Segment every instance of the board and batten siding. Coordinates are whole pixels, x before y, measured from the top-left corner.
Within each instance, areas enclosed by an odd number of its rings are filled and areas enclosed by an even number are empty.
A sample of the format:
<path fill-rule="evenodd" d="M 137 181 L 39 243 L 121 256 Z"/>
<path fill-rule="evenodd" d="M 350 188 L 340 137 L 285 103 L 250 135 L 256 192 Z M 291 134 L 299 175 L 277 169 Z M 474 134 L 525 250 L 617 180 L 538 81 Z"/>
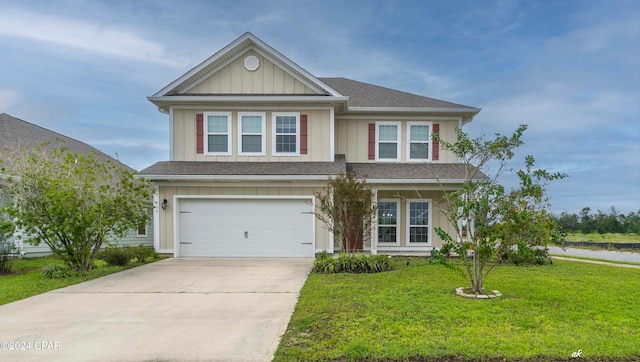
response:
<path fill-rule="evenodd" d="M 173 199 L 174 195 L 193 195 L 206 197 L 215 196 L 235 196 L 239 197 L 254 196 L 313 196 L 315 191 L 321 191 L 322 187 L 298 187 L 276 186 L 257 186 L 253 187 L 245 186 L 159 186 L 159 200 L 165 199 L 169 200 L 169 204 L 166 209 L 159 209 L 159 224 L 160 232 L 159 249 L 163 251 L 174 251 L 174 210 Z M 315 248 L 325 250 L 329 245 L 329 232 L 326 228 L 323 223 L 316 219 L 315 222 Z"/>
<path fill-rule="evenodd" d="M 416 119 L 407 120 L 399 119 L 373 119 L 369 120 L 359 119 L 341 119 L 336 116 L 336 143 L 336 154 L 346 154 L 346 162 L 362 163 L 367 162 L 376 162 L 369 159 L 369 124 L 374 124 L 377 122 L 400 122 L 401 126 L 400 133 L 400 162 L 407 162 L 407 122 L 419 122 L 422 120 Z M 456 129 L 458 126 L 458 121 L 449 119 L 430 119 L 424 121 L 439 125 L 439 135 L 444 139 L 450 142 L 455 142 L 456 138 Z M 459 162 L 453 153 L 440 149 L 438 160 L 433 160 L 434 163 L 454 163 Z"/>
<path fill-rule="evenodd" d="M 331 109 L 314 109 L 310 110 L 300 109 L 284 109 L 280 111 L 253 109 L 218 109 L 214 111 L 231 112 L 232 117 L 231 128 L 231 155 L 227 156 L 210 155 L 197 153 L 196 128 L 196 114 L 204 114 L 208 110 L 198 109 L 174 109 L 172 127 L 173 147 L 172 160 L 177 161 L 255 162 L 293 162 L 320 161 L 327 162 L 332 160 L 331 143 Z M 272 149 L 273 136 L 272 127 L 272 116 L 273 112 L 298 112 L 302 115 L 307 115 L 307 154 L 301 154 L 297 156 L 274 156 Z M 238 156 L 238 112 L 265 112 L 266 129 L 265 134 L 266 142 L 266 156 Z"/>
<path fill-rule="evenodd" d="M 254 50 L 249 50 L 230 63 L 218 70 L 210 76 L 202 81 L 194 87 L 188 90 L 185 94 L 316 94 L 316 92 L 286 72 L 281 68 L 268 60 Z M 247 70 L 244 66 L 244 61 L 246 57 L 252 55 L 257 57 L 260 63 L 259 67 L 254 71 Z"/>

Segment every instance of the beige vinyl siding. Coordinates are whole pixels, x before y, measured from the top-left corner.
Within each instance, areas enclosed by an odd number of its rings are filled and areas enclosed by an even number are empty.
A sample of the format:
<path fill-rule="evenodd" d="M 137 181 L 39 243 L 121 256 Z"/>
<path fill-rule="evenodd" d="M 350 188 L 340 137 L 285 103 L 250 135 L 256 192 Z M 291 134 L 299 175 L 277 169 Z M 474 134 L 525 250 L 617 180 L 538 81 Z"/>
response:
<path fill-rule="evenodd" d="M 455 233 L 453 226 L 445 218 L 440 209 L 443 193 L 439 191 L 398 191 L 378 190 L 378 199 L 397 199 L 401 202 L 398 206 L 399 213 L 398 228 L 399 245 L 378 244 L 378 247 L 392 248 L 395 247 L 416 247 L 408 244 L 407 225 L 408 221 L 407 208 L 407 204 L 409 200 L 422 199 L 431 199 L 431 214 L 430 227 L 431 233 L 430 235 L 431 245 L 424 248 L 429 251 L 433 247 L 438 248 L 442 246 L 442 241 L 435 232 L 435 227 L 440 227 L 454 237 Z"/>
<path fill-rule="evenodd" d="M 255 162 L 268 162 L 279 161 L 283 162 L 304 161 L 331 161 L 332 153 L 330 148 L 331 128 L 331 109 L 316 109 L 312 110 L 296 109 L 286 109 L 281 112 L 298 112 L 302 115 L 307 115 L 308 125 L 308 139 L 307 143 L 308 153 L 297 156 L 274 156 L 272 148 L 272 114 L 280 111 L 253 109 L 237 109 L 233 110 L 223 109 L 216 109 L 215 111 L 231 112 L 232 116 L 231 131 L 231 155 L 227 156 L 196 154 L 196 114 L 206 112 L 202 109 L 197 110 L 191 109 L 174 109 L 172 127 L 173 141 L 173 148 L 172 161 L 219 161 L 240 162 L 244 161 Z M 238 112 L 266 112 L 266 127 L 265 134 L 266 142 L 266 156 L 238 156 Z"/>
<path fill-rule="evenodd" d="M 188 94 L 317 94 L 317 93 L 273 63 L 268 60 L 254 50 L 249 50 L 230 63 L 218 70 L 185 93 Z M 246 57 L 251 55 L 256 57 L 260 60 L 260 65 L 256 71 L 248 71 L 244 66 L 244 61 Z"/>
<path fill-rule="evenodd" d="M 159 191 L 159 200 L 167 199 L 170 202 L 166 209 L 159 209 L 159 218 L 160 236 L 159 245 L 161 250 L 174 250 L 173 195 L 231 196 L 313 196 L 315 191 L 321 191 L 322 187 L 294 187 L 272 186 L 160 186 Z M 329 233 L 321 222 L 315 219 L 315 249 L 326 249 L 329 245 Z"/>
<path fill-rule="evenodd" d="M 456 138 L 456 134 L 455 130 L 458 125 L 458 120 L 449 120 L 427 119 L 423 120 L 417 119 L 404 120 L 400 119 L 386 119 L 382 118 L 369 120 L 357 119 L 341 119 L 336 116 L 336 154 L 346 154 L 346 162 L 376 162 L 368 159 L 368 124 L 380 121 L 386 121 L 401 122 L 400 137 L 400 162 L 407 162 L 407 142 L 406 135 L 408 122 L 418 122 L 422 121 L 429 122 L 440 125 L 440 136 L 444 139 L 450 142 L 454 142 Z M 440 149 L 438 160 L 432 162 L 443 163 L 457 163 L 456 157 L 450 152 Z"/>

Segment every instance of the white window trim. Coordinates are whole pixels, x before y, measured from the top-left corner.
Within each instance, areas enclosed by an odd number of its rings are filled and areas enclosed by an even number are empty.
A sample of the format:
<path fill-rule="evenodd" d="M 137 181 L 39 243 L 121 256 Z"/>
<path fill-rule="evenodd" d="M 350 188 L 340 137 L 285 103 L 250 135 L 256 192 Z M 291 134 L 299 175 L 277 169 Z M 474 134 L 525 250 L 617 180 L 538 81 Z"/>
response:
<path fill-rule="evenodd" d="M 407 162 L 432 162 L 432 142 L 433 122 L 407 122 L 406 137 L 406 154 Z M 429 132 L 427 144 L 428 144 L 428 159 L 418 158 L 411 158 L 411 125 L 429 126 Z"/>
<path fill-rule="evenodd" d="M 231 112 L 203 112 L 204 126 L 203 124 L 204 131 L 204 135 L 205 139 L 203 140 L 204 146 L 204 153 L 207 155 L 232 155 L 232 130 L 231 126 L 232 122 L 232 116 Z M 208 150 L 209 144 L 208 136 L 212 134 L 221 135 L 221 133 L 210 133 L 208 129 L 208 116 L 227 116 L 227 152 L 211 152 Z"/>
<path fill-rule="evenodd" d="M 238 155 L 247 156 L 266 156 L 266 112 L 238 112 Z M 246 134 L 242 133 L 242 120 L 243 116 L 257 116 L 261 117 L 261 126 L 262 132 L 259 134 L 261 137 L 261 152 L 242 152 L 242 136 Z M 257 133 L 247 133 L 246 135 L 258 135 Z"/>
<path fill-rule="evenodd" d="M 383 122 L 376 122 L 375 143 L 375 160 L 381 162 L 399 162 L 401 158 L 400 138 L 401 132 L 401 122 L 387 122 L 381 121 Z M 397 127 L 397 133 L 396 146 L 397 148 L 396 152 L 397 156 L 395 159 L 387 158 L 382 158 L 382 160 L 379 156 L 379 146 L 380 140 L 379 142 L 380 131 L 379 129 L 381 125 L 392 125 Z M 383 141 L 383 143 L 391 143 L 391 141 Z"/>
<path fill-rule="evenodd" d="M 378 246 L 385 246 L 400 245 L 401 227 L 401 200 L 396 198 L 387 198 L 378 200 L 378 206 L 382 202 L 396 202 L 396 213 L 397 211 L 396 220 L 396 225 L 395 223 L 396 231 L 396 242 L 383 242 L 378 239 Z M 377 236 L 380 227 L 390 226 L 392 225 L 383 225 L 378 222 L 377 227 L 375 231 Z"/>
<path fill-rule="evenodd" d="M 272 154 L 275 156 L 300 156 L 300 112 L 281 112 L 275 113 L 275 111 L 272 115 Z M 276 121 L 277 116 L 296 116 L 296 149 L 295 153 L 291 152 L 277 152 L 277 144 Z"/>
<path fill-rule="evenodd" d="M 406 246 L 431 246 L 433 238 L 432 231 L 433 225 L 432 212 L 433 204 L 431 199 L 407 199 L 406 202 Z M 410 242 L 410 229 L 412 225 L 410 223 L 411 218 L 410 209 L 410 205 L 415 202 L 428 202 L 428 215 L 427 215 L 429 223 L 427 227 L 428 233 L 429 242 L 427 243 Z"/>

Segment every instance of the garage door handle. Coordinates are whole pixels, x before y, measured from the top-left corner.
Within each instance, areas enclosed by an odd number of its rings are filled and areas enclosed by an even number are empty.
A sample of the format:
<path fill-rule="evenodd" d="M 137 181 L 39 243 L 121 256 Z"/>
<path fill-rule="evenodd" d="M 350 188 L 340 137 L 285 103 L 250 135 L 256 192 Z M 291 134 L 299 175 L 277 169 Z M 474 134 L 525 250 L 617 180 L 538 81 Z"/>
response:
<path fill-rule="evenodd" d="M 304 242 L 306 243 L 301 243 L 301 245 L 312 245 L 312 243 L 310 242 Z"/>
<path fill-rule="evenodd" d="M 192 244 L 192 242 L 180 242 L 180 244 Z"/>

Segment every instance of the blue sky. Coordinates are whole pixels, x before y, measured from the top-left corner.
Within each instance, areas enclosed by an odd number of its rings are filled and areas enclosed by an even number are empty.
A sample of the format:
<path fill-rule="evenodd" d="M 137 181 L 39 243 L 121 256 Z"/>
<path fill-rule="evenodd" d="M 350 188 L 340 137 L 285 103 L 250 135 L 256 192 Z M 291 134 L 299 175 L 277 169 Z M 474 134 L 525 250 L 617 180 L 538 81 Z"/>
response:
<path fill-rule="evenodd" d="M 569 177 L 548 187 L 554 212 L 577 212 L 584 206 L 605 211 L 614 206 L 624 213 L 640 210 L 640 2 L 636 1 L 292 1 L 277 0 L 267 1 L 0 1 L 0 111 L 86 142 L 139 170 L 168 157 L 168 118 L 145 99 L 248 30 L 316 76 L 340 76 L 427 96 L 482 108 L 480 114 L 464 129 L 472 135 L 510 134 L 520 123 L 530 125 L 512 167 L 519 168 L 525 155 L 534 154 L 538 167 L 567 173 Z M 509 185 L 514 178 L 506 176 L 503 181 Z"/>

